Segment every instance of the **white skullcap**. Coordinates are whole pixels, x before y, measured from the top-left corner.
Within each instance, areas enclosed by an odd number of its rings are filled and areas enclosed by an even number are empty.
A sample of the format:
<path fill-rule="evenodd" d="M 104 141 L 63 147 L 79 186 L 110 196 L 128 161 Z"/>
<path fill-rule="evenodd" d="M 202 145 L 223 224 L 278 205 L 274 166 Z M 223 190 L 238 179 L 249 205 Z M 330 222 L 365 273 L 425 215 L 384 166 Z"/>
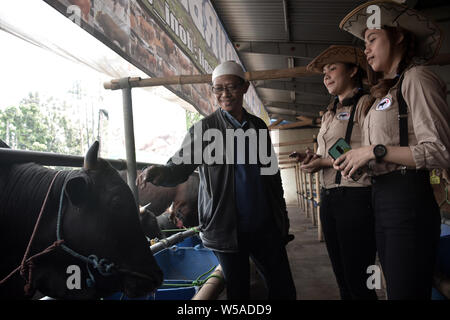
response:
<path fill-rule="evenodd" d="M 212 74 L 212 81 L 214 81 L 217 77 L 225 75 L 234 75 L 239 77 L 245 80 L 245 73 L 240 65 L 234 61 L 225 61 L 217 66 L 214 70 Z"/>

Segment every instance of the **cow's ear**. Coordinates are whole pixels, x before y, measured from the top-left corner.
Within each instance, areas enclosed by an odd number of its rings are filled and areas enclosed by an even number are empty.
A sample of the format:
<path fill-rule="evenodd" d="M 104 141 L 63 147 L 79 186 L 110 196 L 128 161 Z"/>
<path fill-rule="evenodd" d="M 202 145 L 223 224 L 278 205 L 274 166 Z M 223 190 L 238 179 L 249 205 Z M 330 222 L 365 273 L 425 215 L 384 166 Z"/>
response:
<path fill-rule="evenodd" d="M 78 207 L 82 207 L 84 203 L 87 203 L 89 196 L 90 182 L 87 176 L 78 176 L 74 177 L 67 181 L 65 192 L 67 196 L 73 205 Z"/>

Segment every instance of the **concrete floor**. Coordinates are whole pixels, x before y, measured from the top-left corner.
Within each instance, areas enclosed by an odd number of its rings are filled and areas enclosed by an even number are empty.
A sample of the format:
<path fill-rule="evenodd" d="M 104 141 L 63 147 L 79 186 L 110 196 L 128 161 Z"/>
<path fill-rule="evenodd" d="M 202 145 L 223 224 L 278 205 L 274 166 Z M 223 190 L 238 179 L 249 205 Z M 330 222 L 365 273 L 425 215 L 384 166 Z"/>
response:
<path fill-rule="evenodd" d="M 310 218 L 306 218 L 306 216 L 298 207 L 288 207 L 288 212 L 290 220 L 290 233 L 295 234 L 295 239 L 286 246 L 291 268 L 292 275 L 294 280 L 297 292 L 297 300 L 339 300 L 340 298 L 338 289 L 324 242 L 319 242 L 317 228 L 313 226 Z M 257 300 L 266 299 L 267 290 L 265 288 L 262 281 L 253 264 L 251 264 L 251 299 Z M 226 300 L 226 289 L 220 295 L 218 300 Z"/>
<path fill-rule="evenodd" d="M 286 246 L 291 268 L 297 291 L 297 300 L 340 300 L 339 292 L 331 265 L 324 242 L 319 242 L 318 237 L 318 230 L 317 226 L 313 226 L 311 219 L 306 217 L 305 213 L 296 207 L 288 207 L 288 211 L 290 222 L 290 233 L 295 234 L 295 239 Z"/>
<path fill-rule="evenodd" d="M 286 248 L 288 253 L 291 269 L 297 292 L 297 300 L 340 300 L 339 291 L 328 255 L 325 243 L 318 240 L 318 227 L 313 225 L 311 218 L 307 218 L 304 212 L 299 207 L 288 207 L 288 212 L 290 220 L 290 233 L 295 234 L 295 239 L 288 244 Z M 256 300 L 265 299 L 267 292 L 259 275 L 253 265 L 251 269 L 251 298 Z M 377 290 L 378 299 L 384 299 L 384 290 Z M 219 300 L 226 299 L 225 289 L 220 295 Z"/>

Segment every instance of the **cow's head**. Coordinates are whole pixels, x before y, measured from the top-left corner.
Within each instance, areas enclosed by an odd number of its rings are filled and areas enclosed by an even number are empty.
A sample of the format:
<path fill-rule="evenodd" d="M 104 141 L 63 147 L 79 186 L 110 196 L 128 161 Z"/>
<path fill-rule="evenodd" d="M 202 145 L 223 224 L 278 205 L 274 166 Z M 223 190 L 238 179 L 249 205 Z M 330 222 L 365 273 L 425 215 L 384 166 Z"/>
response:
<path fill-rule="evenodd" d="M 63 214 L 61 221 L 61 237 L 69 248 L 84 256 L 95 255 L 100 259 L 106 259 L 120 268 L 130 272 L 117 272 L 113 275 L 103 276 L 90 265 L 89 271 L 86 263 L 63 250 L 57 250 L 44 259 L 56 261 L 51 257 L 57 255 L 58 263 L 48 267 L 47 272 L 54 272 L 54 277 L 46 277 L 42 270 L 38 274 L 35 279 L 35 285 L 42 293 L 57 298 L 97 298 L 101 296 L 106 296 L 114 292 L 123 291 L 127 296 L 132 297 L 142 296 L 157 289 L 162 284 L 162 273 L 153 256 L 148 243 L 143 233 L 139 222 L 137 205 L 130 189 L 115 170 L 105 160 L 97 158 L 99 144 L 95 142 L 86 155 L 83 169 L 67 176 L 66 181 Z M 86 282 L 90 271 L 93 275 L 96 283 L 90 288 Z M 76 274 L 78 266 L 81 272 L 80 289 L 74 288 L 77 284 Z M 72 265 L 76 265 L 71 270 L 67 269 Z"/>

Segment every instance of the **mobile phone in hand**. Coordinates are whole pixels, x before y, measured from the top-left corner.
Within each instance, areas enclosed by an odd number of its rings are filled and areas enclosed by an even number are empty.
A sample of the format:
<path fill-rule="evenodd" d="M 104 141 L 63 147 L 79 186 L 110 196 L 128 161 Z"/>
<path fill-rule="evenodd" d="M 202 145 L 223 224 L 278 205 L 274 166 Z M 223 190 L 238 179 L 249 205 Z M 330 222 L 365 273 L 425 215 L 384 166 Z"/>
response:
<path fill-rule="evenodd" d="M 339 138 L 328 151 L 328 154 L 335 160 L 341 156 L 343 154 L 351 150 L 351 146 L 342 138 Z M 360 167 L 351 177 L 354 181 L 358 181 L 364 173 L 362 169 Z"/>
<path fill-rule="evenodd" d="M 335 160 L 348 151 L 351 150 L 351 146 L 342 138 L 339 138 L 328 151 L 328 154 Z"/>

